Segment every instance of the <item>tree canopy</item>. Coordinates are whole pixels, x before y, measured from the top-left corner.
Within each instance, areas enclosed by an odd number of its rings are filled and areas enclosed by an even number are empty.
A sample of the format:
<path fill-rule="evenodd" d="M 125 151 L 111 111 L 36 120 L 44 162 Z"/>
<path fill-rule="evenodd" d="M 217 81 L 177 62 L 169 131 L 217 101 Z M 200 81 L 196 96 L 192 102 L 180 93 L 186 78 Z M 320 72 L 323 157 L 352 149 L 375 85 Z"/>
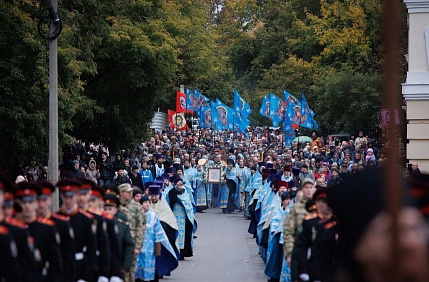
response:
<path fill-rule="evenodd" d="M 172 0 L 168 1 L 154 0 L 105 1 L 59 0 L 59 12 L 64 28 L 58 39 L 59 81 L 59 109 L 60 147 L 77 139 L 103 142 L 113 148 L 135 145 L 147 138 L 148 126 L 156 109 L 175 109 L 175 91 L 182 84 L 191 89 L 195 88 L 211 99 L 219 98 L 227 104 L 232 105 L 233 90 L 237 89 L 253 108 L 252 125 L 268 124 L 268 120 L 257 114 L 263 95 L 272 92 L 280 96 L 282 88 L 295 95 L 304 91 L 320 125 L 321 132 L 342 131 L 354 132 L 360 129 L 378 126 L 378 112 L 382 106 L 381 93 L 381 68 L 382 62 L 381 29 L 382 1 L 364 0 Z M 49 42 L 38 35 L 37 26 L 40 17 L 47 14 L 47 1 L 13 0 L 0 0 L 0 122 L 2 130 L 0 152 L 1 166 L 10 167 L 19 159 L 47 156 L 48 114 L 48 46 Z M 402 13 L 404 33 L 406 32 L 406 12 Z M 401 44 L 405 51 L 406 42 Z"/>

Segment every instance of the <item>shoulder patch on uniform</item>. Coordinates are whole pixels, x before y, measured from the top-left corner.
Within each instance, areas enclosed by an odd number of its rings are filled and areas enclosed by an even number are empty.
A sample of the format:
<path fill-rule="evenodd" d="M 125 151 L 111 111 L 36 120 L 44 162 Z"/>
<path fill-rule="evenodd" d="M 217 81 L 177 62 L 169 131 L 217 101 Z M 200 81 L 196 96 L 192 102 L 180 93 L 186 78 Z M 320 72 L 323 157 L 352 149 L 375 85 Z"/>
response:
<path fill-rule="evenodd" d="M 329 229 L 333 227 L 337 224 L 335 221 L 330 221 L 332 222 L 328 222 L 325 226 L 325 229 Z"/>
<path fill-rule="evenodd" d="M 107 213 L 103 213 L 103 217 L 109 220 L 113 220 L 114 218 L 115 217 Z"/>
<path fill-rule="evenodd" d="M 123 219 L 119 218 L 118 217 L 117 221 L 125 225 L 129 225 L 129 222 Z"/>
<path fill-rule="evenodd" d="M 9 224 L 14 226 L 17 227 L 24 229 L 27 227 L 25 223 L 14 218 L 9 217 L 4 220 Z"/>
<path fill-rule="evenodd" d="M 319 216 L 316 214 L 309 214 L 305 216 L 304 219 L 305 220 L 313 219 Z"/>
<path fill-rule="evenodd" d="M 64 221 L 69 221 L 69 218 L 66 216 L 59 214 L 56 213 L 52 215 L 54 218 Z"/>
<path fill-rule="evenodd" d="M 80 213 L 81 213 L 87 217 L 91 219 L 95 218 L 94 217 L 93 215 L 85 211 L 81 210 L 80 209 Z"/>
<path fill-rule="evenodd" d="M 9 231 L 7 227 L 0 226 L 0 234 L 3 235 L 8 234 Z"/>
<path fill-rule="evenodd" d="M 37 218 L 37 221 L 40 223 L 45 224 L 50 226 L 54 226 L 56 224 L 53 221 L 47 218 L 39 218 L 41 217 Z"/>
<path fill-rule="evenodd" d="M 88 209 L 89 212 L 97 215 L 102 216 L 103 214 L 101 211 L 91 208 Z"/>

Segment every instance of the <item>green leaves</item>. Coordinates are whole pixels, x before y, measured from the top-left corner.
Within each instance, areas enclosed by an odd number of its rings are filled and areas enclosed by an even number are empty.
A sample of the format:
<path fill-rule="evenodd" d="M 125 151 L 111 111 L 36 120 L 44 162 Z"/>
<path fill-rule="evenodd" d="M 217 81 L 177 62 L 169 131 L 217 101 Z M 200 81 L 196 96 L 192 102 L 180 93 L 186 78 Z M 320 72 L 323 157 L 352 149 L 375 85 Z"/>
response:
<path fill-rule="evenodd" d="M 381 80 L 380 75 L 366 74 L 354 71 L 351 67 L 346 66 L 342 69 L 328 74 L 319 84 L 315 86 L 312 92 L 312 96 L 315 102 L 313 109 L 316 112 L 320 127 L 323 132 L 354 132 L 360 129 L 366 128 L 371 129 L 378 125 L 379 121 L 381 106 Z"/>
<path fill-rule="evenodd" d="M 363 127 L 376 126 L 377 114 L 381 104 L 379 79 L 381 66 L 380 19 L 382 12 L 381 1 L 367 0 L 239 0 L 178 0 L 168 1 L 154 0 L 104 1 L 61 0 L 59 4 L 59 13 L 64 29 L 58 40 L 60 129 L 60 148 L 74 138 L 103 142 L 113 148 L 135 145 L 146 138 L 148 125 L 157 107 L 164 111 L 175 108 L 175 90 L 182 84 L 191 89 L 196 88 L 211 99 L 218 98 L 231 105 L 233 89 L 237 89 L 252 106 L 252 126 L 270 122 L 257 114 L 263 94 L 273 92 L 280 96 L 283 88 L 298 96 L 303 89 L 324 134 L 342 130 L 352 132 Z M 48 84 L 48 43 L 37 35 L 37 18 L 48 13 L 39 1 L 0 1 L 0 125 L 2 129 L 2 140 L 7 146 L 0 146 L 0 157 L 3 165 L 10 165 L 16 157 L 22 158 L 37 151 L 39 157 L 46 155 L 47 146 Z M 404 34 L 406 33 L 406 12 L 403 16 Z"/>

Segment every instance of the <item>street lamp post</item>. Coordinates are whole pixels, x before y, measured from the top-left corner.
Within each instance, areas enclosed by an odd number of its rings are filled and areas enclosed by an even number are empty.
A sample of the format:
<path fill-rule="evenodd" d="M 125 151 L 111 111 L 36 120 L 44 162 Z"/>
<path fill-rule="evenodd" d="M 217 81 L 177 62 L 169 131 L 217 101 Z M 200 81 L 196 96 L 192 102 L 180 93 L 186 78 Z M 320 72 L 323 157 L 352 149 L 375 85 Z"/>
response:
<path fill-rule="evenodd" d="M 49 149 L 48 172 L 48 180 L 55 184 L 59 179 L 59 156 L 58 133 L 58 76 L 57 37 L 49 40 Z M 55 34 L 58 30 L 58 20 L 53 20 L 53 14 L 56 14 L 58 4 L 58 0 L 51 0 L 49 9 L 51 14 L 50 29 L 50 34 Z M 58 190 L 56 189 L 53 195 L 52 209 L 56 211 L 59 207 L 59 203 Z"/>

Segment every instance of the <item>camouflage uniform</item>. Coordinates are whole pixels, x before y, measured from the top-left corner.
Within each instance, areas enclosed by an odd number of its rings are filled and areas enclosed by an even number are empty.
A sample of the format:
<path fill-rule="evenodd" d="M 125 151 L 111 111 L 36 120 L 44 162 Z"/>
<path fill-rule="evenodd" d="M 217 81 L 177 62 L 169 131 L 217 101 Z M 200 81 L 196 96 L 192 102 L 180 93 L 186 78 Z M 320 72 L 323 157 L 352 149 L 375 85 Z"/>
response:
<path fill-rule="evenodd" d="M 128 219 L 132 238 L 134 239 L 135 248 L 140 250 L 143 244 L 144 236 L 144 232 L 143 228 L 146 224 L 146 218 L 142 212 L 141 205 L 133 200 L 126 202 L 121 202 L 120 211 L 126 215 Z M 134 282 L 134 278 L 135 266 L 137 257 L 138 256 L 134 255 L 133 262 L 130 268 L 129 273 L 125 275 L 124 282 Z"/>
<path fill-rule="evenodd" d="M 284 232 L 283 230 L 284 241 L 283 246 L 285 257 L 288 257 L 292 255 L 296 235 L 299 233 L 302 223 L 305 217 L 308 213 L 305 207 L 307 200 L 304 196 L 300 201 L 292 205 L 288 215 L 284 224 Z"/>

